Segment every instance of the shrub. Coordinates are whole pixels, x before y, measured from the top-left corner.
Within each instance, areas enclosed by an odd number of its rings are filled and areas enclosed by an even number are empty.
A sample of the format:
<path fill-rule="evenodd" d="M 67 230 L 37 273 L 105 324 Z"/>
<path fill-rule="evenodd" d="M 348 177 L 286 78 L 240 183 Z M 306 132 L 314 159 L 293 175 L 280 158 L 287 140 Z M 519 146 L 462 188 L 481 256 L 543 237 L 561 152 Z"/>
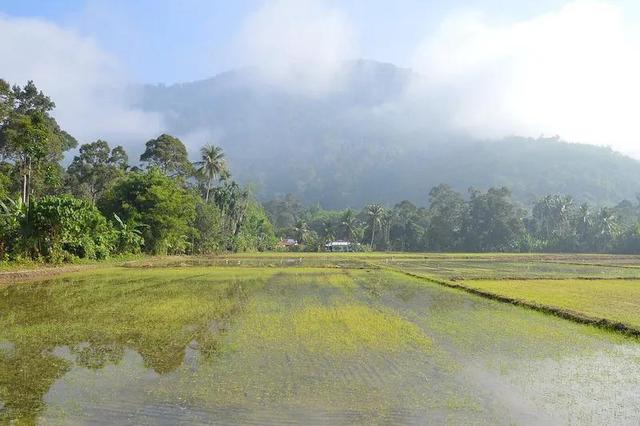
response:
<path fill-rule="evenodd" d="M 266 214 L 260 205 L 256 201 L 251 201 L 248 206 L 246 213 L 240 226 L 239 231 L 235 236 L 234 246 L 236 251 L 263 251 L 273 249 L 276 245 L 278 240 Z"/>
<path fill-rule="evenodd" d="M 118 215 L 124 223 L 134 226 L 142 226 L 141 230 L 144 241 L 144 250 L 149 253 L 156 254 L 178 254 L 185 253 L 191 245 L 192 225 L 196 215 L 195 207 L 196 203 L 194 194 L 187 190 L 177 181 L 162 174 L 158 169 L 153 168 L 144 173 L 132 173 L 116 182 L 113 186 L 99 201 L 98 206 L 105 216 L 112 217 L 114 213 Z"/>
<path fill-rule="evenodd" d="M 220 213 L 216 206 L 210 203 L 206 203 L 199 199 L 196 208 L 196 214 L 193 224 L 192 251 L 196 254 L 207 254 L 215 252 L 221 249 L 222 239 L 220 221 Z"/>
<path fill-rule="evenodd" d="M 115 220 L 116 228 L 115 232 L 116 234 L 116 251 L 121 254 L 126 253 L 132 253 L 136 254 L 140 252 L 144 241 L 141 230 L 145 226 L 133 223 L 125 223 L 115 212 L 113 216 Z"/>
<path fill-rule="evenodd" d="M 25 220 L 27 212 L 26 205 L 23 204 L 20 198 L 16 201 L 9 199 L 0 202 L 0 261 L 4 260 L 15 259 L 19 254 L 22 243 L 22 225 Z"/>
<path fill-rule="evenodd" d="M 32 204 L 23 226 L 27 248 L 33 257 L 43 256 L 49 260 L 56 262 L 69 259 L 74 257 L 92 259 L 104 259 L 114 250 L 115 234 L 110 224 L 94 205 L 86 201 L 69 196 L 46 196 Z"/>

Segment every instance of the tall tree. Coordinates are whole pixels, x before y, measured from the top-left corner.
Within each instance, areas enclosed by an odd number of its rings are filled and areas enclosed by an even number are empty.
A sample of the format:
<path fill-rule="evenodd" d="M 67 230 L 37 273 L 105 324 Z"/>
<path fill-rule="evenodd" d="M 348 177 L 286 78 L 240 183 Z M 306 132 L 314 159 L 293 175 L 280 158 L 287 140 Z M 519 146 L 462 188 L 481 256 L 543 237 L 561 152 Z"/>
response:
<path fill-rule="evenodd" d="M 572 197 L 567 195 L 554 195 L 546 196 L 536 202 L 532 211 L 532 215 L 534 222 L 534 227 L 533 232 L 536 237 L 544 241 L 548 247 L 555 247 L 559 249 L 566 249 L 573 244 L 574 231 L 573 220 L 575 216 L 575 208 Z"/>
<path fill-rule="evenodd" d="M 464 229 L 466 244 L 466 249 L 476 251 L 511 251 L 515 249 L 524 229 L 522 218 L 524 213 L 511 202 L 508 188 L 491 188 L 485 193 L 470 189 L 469 214 Z"/>
<path fill-rule="evenodd" d="M 280 230 L 293 227 L 303 212 L 303 206 L 300 200 L 296 198 L 293 194 L 286 194 L 286 197 L 279 197 L 273 200 L 264 203 L 264 208 L 268 215 L 272 224 Z"/>
<path fill-rule="evenodd" d="M 110 164 L 120 170 L 125 171 L 129 170 L 128 155 L 125 150 L 122 146 L 117 146 L 112 149 L 109 159 L 109 164 Z"/>
<path fill-rule="evenodd" d="M 427 214 L 424 208 L 418 208 L 411 202 L 406 200 L 395 205 L 392 212 L 393 216 L 390 231 L 390 242 L 394 248 L 403 251 L 407 250 L 412 251 L 416 251 L 422 248 L 421 244 L 423 243 L 425 231 L 428 225 Z"/>
<path fill-rule="evenodd" d="M 13 93 L 9 84 L 5 80 L 0 79 L 0 126 L 5 122 L 12 110 L 13 106 Z M 0 155 L 0 161 L 2 161 L 2 157 Z"/>
<path fill-rule="evenodd" d="M 189 247 L 189 236 L 193 231 L 193 224 L 196 217 L 196 196 L 174 180 L 161 173 L 158 169 L 153 168 L 144 173 L 130 173 L 124 178 L 117 181 L 98 201 L 98 206 L 105 216 L 111 218 L 115 214 L 126 224 L 140 227 L 144 238 L 144 248 L 146 252 L 154 254 L 178 254 L 185 253 Z"/>
<path fill-rule="evenodd" d="M 380 228 L 385 210 L 380 204 L 371 204 L 366 207 L 366 212 L 371 235 L 370 246 L 371 244 L 372 249 L 375 241 L 375 237 L 376 229 Z"/>
<path fill-rule="evenodd" d="M 102 140 L 98 140 L 92 143 L 82 145 L 79 151 L 79 155 L 75 156 L 67 170 L 69 185 L 73 193 L 78 196 L 85 196 L 95 202 L 100 195 L 114 182 L 116 178 L 122 176 L 128 167 L 128 157 L 123 147 L 118 146 L 111 150 L 108 143 Z"/>
<path fill-rule="evenodd" d="M 322 222 L 322 236 L 324 237 L 325 241 L 331 241 L 335 239 L 335 227 L 334 223 L 331 219 L 327 219 Z"/>
<path fill-rule="evenodd" d="M 463 226 L 468 213 L 468 207 L 462 195 L 455 191 L 449 185 L 441 184 L 431 189 L 429 194 L 430 200 L 428 212 L 430 219 L 429 225 L 427 231 L 427 244 L 430 249 L 435 250 L 458 250 L 462 242 L 462 236 Z"/>
<path fill-rule="evenodd" d="M 574 223 L 577 242 L 577 249 L 580 251 L 584 251 L 589 249 L 591 242 L 591 232 L 593 228 L 593 219 L 590 207 L 587 203 L 580 204 L 580 206 L 575 216 Z"/>
<path fill-rule="evenodd" d="M 602 207 L 597 213 L 593 222 L 592 231 L 594 246 L 593 245 L 594 251 L 601 252 L 609 252 L 616 237 L 620 235 L 621 231 L 621 227 L 614 209 L 607 207 Z"/>
<path fill-rule="evenodd" d="M 198 167 L 197 172 L 206 178 L 206 190 L 205 201 L 208 202 L 212 183 L 216 177 L 220 177 L 226 170 L 226 165 L 224 159 L 224 154 L 221 147 L 210 145 L 206 145 L 201 148 L 201 160 L 195 163 Z"/>
<path fill-rule="evenodd" d="M 187 151 L 185 146 L 180 139 L 167 134 L 163 134 L 158 137 L 150 140 L 146 142 L 146 148 L 144 152 L 140 157 L 140 161 L 146 163 L 150 166 L 155 166 L 159 168 L 163 174 L 170 176 L 188 176 L 192 175 L 193 167 L 189 161 Z"/>
<path fill-rule="evenodd" d="M 234 181 L 225 181 L 222 185 L 214 189 L 214 201 L 220 211 L 221 217 L 222 232 L 226 242 L 226 247 L 231 250 L 235 250 L 236 242 L 236 237 L 240 231 L 248 206 L 249 208 L 250 195 L 248 190 L 243 188 Z"/>
<path fill-rule="evenodd" d="M 357 230 L 359 223 L 356 215 L 353 210 L 347 209 L 342 215 L 340 224 L 342 228 L 343 234 L 345 239 L 350 242 L 354 242 L 356 238 Z"/>
<path fill-rule="evenodd" d="M 8 161 L 14 169 L 15 175 L 19 177 L 23 202 L 28 205 L 30 195 L 37 192 L 42 193 L 49 187 L 59 184 L 61 173 L 59 162 L 62 158 L 64 152 L 76 146 L 76 140 L 58 126 L 56 120 L 49 114 L 55 107 L 54 102 L 42 92 L 38 90 L 33 82 L 29 81 L 24 87 L 14 86 L 9 90 L 6 82 L 2 81 L 0 85 L 0 153 L 2 161 Z"/>
<path fill-rule="evenodd" d="M 293 230 L 296 239 L 299 244 L 303 244 L 306 242 L 308 234 L 309 234 L 310 230 L 305 220 L 299 219 L 296 223 Z"/>

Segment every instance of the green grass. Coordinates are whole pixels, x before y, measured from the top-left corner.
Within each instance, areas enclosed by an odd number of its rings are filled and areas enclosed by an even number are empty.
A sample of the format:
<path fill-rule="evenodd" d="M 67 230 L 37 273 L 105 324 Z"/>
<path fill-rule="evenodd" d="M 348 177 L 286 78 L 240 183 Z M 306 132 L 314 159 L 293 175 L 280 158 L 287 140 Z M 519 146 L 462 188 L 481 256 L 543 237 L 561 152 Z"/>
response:
<path fill-rule="evenodd" d="M 354 354 L 360 351 L 380 351 L 392 353 L 410 347 L 428 347 L 430 341 L 416 325 L 400 318 L 392 312 L 383 311 L 359 304 L 340 304 L 333 306 L 320 305 L 311 300 L 304 300 L 299 308 L 282 311 L 277 304 L 273 305 L 258 300 L 246 308 L 253 313 L 244 317 L 247 333 L 243 334 L 245 340 L 238 345 L 247 344 L 246 340 L 256 340 L 268 345 L 287 345 L 292 344 L 307 352 L 319 354 Z"/>
<path fill-rule="evenodd" d="M 473 258 L 458 258 L 452 257 L 436 259 L 431 258 L 415 259 L 396 258 L 390 259 L 383 259 L 377 262 L 385 266 L 399 269 L 404 271 L 447 279 L 461 280 L 466 279 L 507 279 L 576 278 L 640 278 L 640 268 L 630 267 L 629 264 L 621 265 L 614 263 L 612 259 L 607 259 L 607 263 L 589 263 L 593 262 L 603 262 L 603 259 L 595 259 L 575 257 L 574 261 L 553 259 L 543 259 L 532 256 L 522 256 L 518 258 L 504 257 L 492 258 L 486 256 Z"/>
<path fill-rule="evenodd" d="M 7 272 L 13 272 L 23 270 L 28 270 L 52 268 L 57 268 L 67 266 L 101 265 L 106 266 L 129 261 L 141 260 L 149 256 L 138 254 L 127 254 L 112 257 L 108 259 L 99 261 L 86 259 L 82 259 L 78 258 L 69 263 L 65 263 L 55 264 L 47 263 L 43 260 L 33 260 L 28 258 L 18 261 L 0 261 L 0 273 Z"/>
<path fill-rule="evenodd" d="M 149 258 L 60 275 L 48 281 L 17 283 L 0 288 L 0 423 L 87 423 L 106 418 L 115 423 L 154 423 L 159 417 L 175 423 L 366 423 L 601 423 L 614 417 L 620 423 L 634 423 L 640 408 L 636 395 L 639 386 L 640 346 L 637 339 L 476 296 L 402 273 L 444 278 L 432 270 L 454 271 L 461 284 L 498 292 L 518 291 L 516 296 L 631 323 L 638 323 L 639 280 L 487 280 L 467 279 L 490 273 L 502 277 L 517 271 L 531 278 L 550 273 L 569 278 L 584 262 L 591 272 L 603 261 L 614 271 L 633 269 L 634 259 L 596 256 L 568 257 L 561 255 L 451 255 L 374 253 L 360 254 L 276 254 Z"/>
<path fill-rule="evenodd" d="M 587 280 L 568 279 L 564 280 L 525 280 L 521 281 L 503 280 L 476 280 L 464 281 L 465 286 L 520 300 L 527 302 L 555 307 L 579 313 L 589 317 L 606 319 L 615 322 L 620 322 L 640 329 L 640 280 Z"/>

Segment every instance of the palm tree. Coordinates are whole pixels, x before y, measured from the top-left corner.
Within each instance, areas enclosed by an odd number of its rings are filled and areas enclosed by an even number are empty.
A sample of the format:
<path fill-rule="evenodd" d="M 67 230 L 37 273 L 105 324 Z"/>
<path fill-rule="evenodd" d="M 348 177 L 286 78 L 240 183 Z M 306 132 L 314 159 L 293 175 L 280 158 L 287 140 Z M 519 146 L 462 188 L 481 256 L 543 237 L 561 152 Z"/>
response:
<path fill-rule="evenodd" d="M 381 230 L 383 233 L 383 239 L 385 250 L 388 250 L 390 235 L 390 230 L 392 222 L 393 217 L 392 216 L 392 212 L 385 210 L 382 215 L 381 220 Z"/>
<path fill-rule="evenodd" d="M 588 241 L 590 238 L 590 233 L 592 229 L 593 223 L 593 219 L 587 203 L 583 203 L 579 208 L 576 218 L 576 229 L 578 244 L 583 251 L 588 245 Z"/>
<path fill-rule="evenodd" d="M 606 207 L 602 207 L 598 213 L 596 220 L 596 225 L 597 233 L 601 236 L 607 239 L 611 239 L 618 234 L 620 227 L 617 221 L 617 217 L 614 209 Z"/>
<path fill-rule="evenodd" d="M 242 187 L 233 181 L 227 181 L 222 185 L 214 190 L 214 201 L 219 208 L 222 221 L 222 228 L 230 235 L 236 236 L 239 231 L 239 228 L 244 218 L 250 199 L 250 194 L 248 190 Z"/>
<path fill-rule="evenodd" d="M 297 240 L 299 244 L 304 244 L 304 243 L 309 232 L 309 229 L 307 223 L 303 220 L 299 219 L 296 223 L 294 227 L 294 232 L 296 239 Z"/>
<path fill-rule="evenodd" d="M 197 172 L 206 177 L 207 181 L 205 201 L 208 202 L 212 183 L 216 177 L 226 176 L 227 172 L 222 149 L 223 148 L 208 144 L 201 148 L 201 156 L 202 160 L 195 163 L 199 167 Z"/>
<path fill-rule="evenodd" d="M 330 220 L 324 220 L 322 223 L 322 232 L 323 236 L 326 241 L 330 241 L 334 240 L 335 236 L 334 228 L 334 223 Z"/>
<path fill-rule="evenodd" d="M 573 200 L 570 196 L 553 195 L 549 195 L 538 201 L 533 210 L 533 214 L 538 222 L 539 229 L 546 240 L 554 240 L 562 239 L 569 232 L 571 215 L 574 207 Z"/>
<path fill-rule="evenodd" d="M 375 239 L 375 233 L 376 229 L 381 223 L 382 217 L 384 213 L 384 209 L 381 205 L 377 204 L 371 204 L 366 207 L 366 212 L 369 218 L 369 222 L 371 229 L 371 245 L 372 249 Z"/>
<path fill-rule="evenodd" d="M 353 210 L 347 209 L 344 213 L 341 219 L 341 224 L 347 241 L 353 242 L 358 224 L 357 218 Z"/>

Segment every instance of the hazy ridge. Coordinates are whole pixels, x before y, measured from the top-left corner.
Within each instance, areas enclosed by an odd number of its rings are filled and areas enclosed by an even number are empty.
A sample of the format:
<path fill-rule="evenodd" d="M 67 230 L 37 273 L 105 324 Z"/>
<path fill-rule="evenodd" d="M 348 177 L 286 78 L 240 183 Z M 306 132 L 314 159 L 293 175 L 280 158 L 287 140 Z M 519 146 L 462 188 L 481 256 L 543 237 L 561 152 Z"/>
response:
<path fill-rule="evenodd" d="M 344 64 L 339 85 L 329 92 L 316 94 L 301 93 L 266 82 L 255 67 L 221 73 L 211 79 L 169 86 L 144 86 L 138 106 L 146 110 L 161 113 L 168 131 L 182 137 L 194 152 L 204 141 L 212 141 L 224 148 L 237 178 L 242 181 L 254 183 L 258 194 L 263 200 L 292 192 L 309 203 L 319 202 L 325 208 L 358 207 L 368 202 L 379 201 L 389 204 L 406 199 L 425 205 L 430 187 L 444 182 L 463 192 L 470 186 L 481 188 L 504 185 L 512 190 L 516 198 L 527 203 L 544 194 L 567 193 L 578 199 L 600 204 L 615 203 L 625 198 L 634 199 L 640 188 L 640 162 L 603 147 L 566 143 L 557 138 L 536 139 L 513 137 L 493 141 L 471 138 L 444 129 L 437 104 L 407 105 L 405 95 L 418 76 L 406 69 L 372 61 L 356 61 Z"/>

